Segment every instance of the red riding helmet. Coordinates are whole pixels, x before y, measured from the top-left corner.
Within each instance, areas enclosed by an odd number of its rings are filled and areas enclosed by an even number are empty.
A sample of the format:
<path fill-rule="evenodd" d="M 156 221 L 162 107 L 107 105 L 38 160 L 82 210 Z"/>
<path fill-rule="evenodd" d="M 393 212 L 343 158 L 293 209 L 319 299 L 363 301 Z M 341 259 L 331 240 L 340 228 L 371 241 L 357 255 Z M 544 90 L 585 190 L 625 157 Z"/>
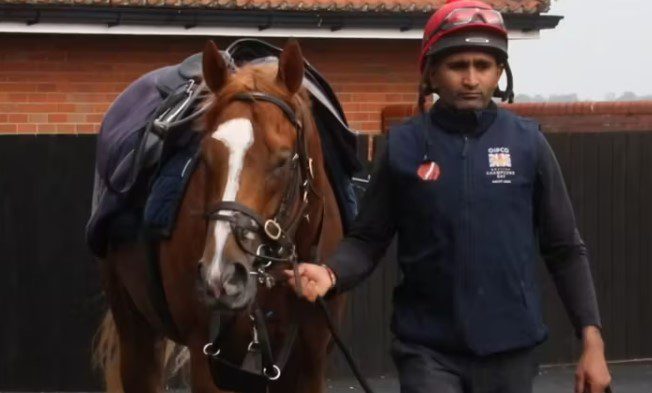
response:
<path fill-rule="evenodd" d="M 501 57 L 507 58 L 507 31 L 500 13 L 484 2 L 475 0 L 447 0 L 446 4 L 437 10 L 429 19 L 424 29 L 421 53 L 419 59 L 419 70 L 423 73 L 427 57 L 435 55 L 452 49 L 465 48 L 484 48 L 495 52 Z"/>
<path fill-rule="evenodd" d="M 475 48 L 489 51 L 495 54 L 500 61 L 504 62 L 507 81 L 507 86 L 505 90 L 496 89 L 494 96 L 513 103 L 513 80 L 511 70 L 507 61 L 508 55 L 507 51 L 508 43 L 507 31 L 501 14 L 489 5 L 481 1 L 473 0 L 447 0 L 447 2 L 430 17 L 424 29 L 421 52 L 419 59 L 419 66 L 422 76 L 428 59 L 458 49 Z"/>

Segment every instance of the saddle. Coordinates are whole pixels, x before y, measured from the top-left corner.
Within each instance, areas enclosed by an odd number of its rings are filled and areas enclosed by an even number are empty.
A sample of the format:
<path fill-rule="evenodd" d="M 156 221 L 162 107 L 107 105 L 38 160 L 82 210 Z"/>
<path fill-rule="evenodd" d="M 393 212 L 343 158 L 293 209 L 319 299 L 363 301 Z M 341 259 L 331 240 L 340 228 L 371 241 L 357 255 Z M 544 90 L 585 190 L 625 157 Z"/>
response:
<path fill-rule="evenodd" d="M 202 54 L 197 52 L 178 64 L 151 71 L 134 82 L 115 100 L 104 117 L 98 137 L 92 212 L 86 228 L 87 245 L 96 256 L 103 257 L 109 245 L 138 239 L 145 228 L 148 235 L 158 238 L 168 237 L 172 231 L 179 206 L 188 181 L 198 159 L 199 133 L 192 131 L 193 123 L 201 114 L 198 105 L 206 92 L 202 91 Z M 357 202 L 350 179 L 362 167 L 356 155 L 356 133 L 349 128 L 343 110 L 331 87 L 315 68 L 306 62 L 304 84 L 313 99 L 313 113 L 322 142 L 327 173 L 339 206 L 345 232 L 357 212 Z M 252 39 L 241 39 L 233 43 L 221 54 L 232 71 L 247 63 L 276 61 L 282 50 L 263 41 Z"/>

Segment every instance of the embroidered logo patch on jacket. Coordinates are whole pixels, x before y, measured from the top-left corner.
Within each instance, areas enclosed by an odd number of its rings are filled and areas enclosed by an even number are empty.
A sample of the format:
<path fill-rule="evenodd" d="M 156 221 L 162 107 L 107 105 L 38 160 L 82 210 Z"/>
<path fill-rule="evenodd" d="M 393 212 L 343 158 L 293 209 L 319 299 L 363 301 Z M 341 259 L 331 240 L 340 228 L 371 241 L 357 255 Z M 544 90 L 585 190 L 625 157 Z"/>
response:
<path fill-rule="evenodd" d="M 508 147 L 493 147 L 488 149 L 489 171 L 485 174 L 491 178 L 492 178 L 492 184 L 507 184 L 511 183 L 511 178 L 515 175 L 515 171 L 513 171 L 512 166 L 510 151 Z"/>

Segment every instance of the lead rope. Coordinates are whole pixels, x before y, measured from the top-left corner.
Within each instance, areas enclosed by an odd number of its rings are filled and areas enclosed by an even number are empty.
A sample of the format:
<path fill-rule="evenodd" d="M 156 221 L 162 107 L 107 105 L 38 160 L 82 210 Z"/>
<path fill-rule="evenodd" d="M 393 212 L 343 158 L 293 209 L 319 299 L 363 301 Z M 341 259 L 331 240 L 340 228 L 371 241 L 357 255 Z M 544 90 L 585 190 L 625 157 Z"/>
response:
<path fill-rule="evenodd" d="M 332 317 L 329 312 L 326 304 L 322 297 L 317 297 L 317 303 L 323 312 L 327 324 L 335 342 L 340 349 L 353 373 L 364 391 L 367 393 L 373 393 L 373 391 L 364 377 L 361 373 L 355 361 L 340 337 L 336 327 L 333 322 Z"/>
<path fill-rule="evenodd" d="M 367 381 L 360 371 L 356 363 L 345 344 L 344 344 L 334 323 L 326 303 L 320 295 L 317 299 L 317 304 L 322 311 L 328 327 L 335 342 L 344 356 L 351 370 L 361 386 L 364 392 L 369 393 L 374 393 Z M 317 255 L 319 255 L 321 247 L 321 240 L 317 247 Z M 295 272 L 295 281 L 297 278 Z M 323 215 L 321 219 L 323 220 Z"/>

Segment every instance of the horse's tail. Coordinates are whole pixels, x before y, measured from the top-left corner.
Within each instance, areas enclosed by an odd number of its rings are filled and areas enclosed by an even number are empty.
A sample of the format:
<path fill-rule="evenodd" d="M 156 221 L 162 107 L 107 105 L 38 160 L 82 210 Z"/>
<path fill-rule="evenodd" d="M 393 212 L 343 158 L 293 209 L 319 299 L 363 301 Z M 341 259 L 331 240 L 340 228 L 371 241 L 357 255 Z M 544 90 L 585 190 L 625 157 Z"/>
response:
<path fill-rule="evenodd" d="M 182 380 L 188 377 L 187 375 L 190 357 L 190 353 L 187 347 L 177 344 L 173 341 L 166 339 L 164 345 L 164 356 L 163 360 L 164 380 L 169 381 L 176 377 L 181 371 Z"/>
<path fill-rule="evenodd" d="M 98 329 L 94 338 L 92 357 L 93 366 L 103 372 L 106 390 L 106 392 L 123 392 L 120 370 L 120 349 L 119 338 L 115 322 L 111 311 L 107 311 Z M 172 341 L 167 339 L 164 341 L 163 362 L 164 380 L 168 381 L 174 377 L 188 365 L 190 356 L 187 347 L 179 345 Z"/>
<path fill-rule="evenodd" d="M 123 392 L 120 370 L 120 349 L 119 338 L 115 322 L 111 311 L 107 311 L 96 333 L 94 340 L 92 358 L 93 366 L 103 372 L 106 391 L 112 393 Z M 189 357 L 189 351 L 185 346 L 179 345 L 170 340 L 165 339 L 164 344 L 163 358 L 164 372 L 164 380 L 168 381 L 174 377 L 188 365 Z"/>
<path fill-rule="evenodd" d="M 113 316 L 111 311 L 107 311 L 95 336 L 92 355 L 93 365 L 97 368 L 101 369 L 104 375 L 105 385 L 107 392 L 123 392 L 120 373 L 120 347 L 118 334 Z"/>

